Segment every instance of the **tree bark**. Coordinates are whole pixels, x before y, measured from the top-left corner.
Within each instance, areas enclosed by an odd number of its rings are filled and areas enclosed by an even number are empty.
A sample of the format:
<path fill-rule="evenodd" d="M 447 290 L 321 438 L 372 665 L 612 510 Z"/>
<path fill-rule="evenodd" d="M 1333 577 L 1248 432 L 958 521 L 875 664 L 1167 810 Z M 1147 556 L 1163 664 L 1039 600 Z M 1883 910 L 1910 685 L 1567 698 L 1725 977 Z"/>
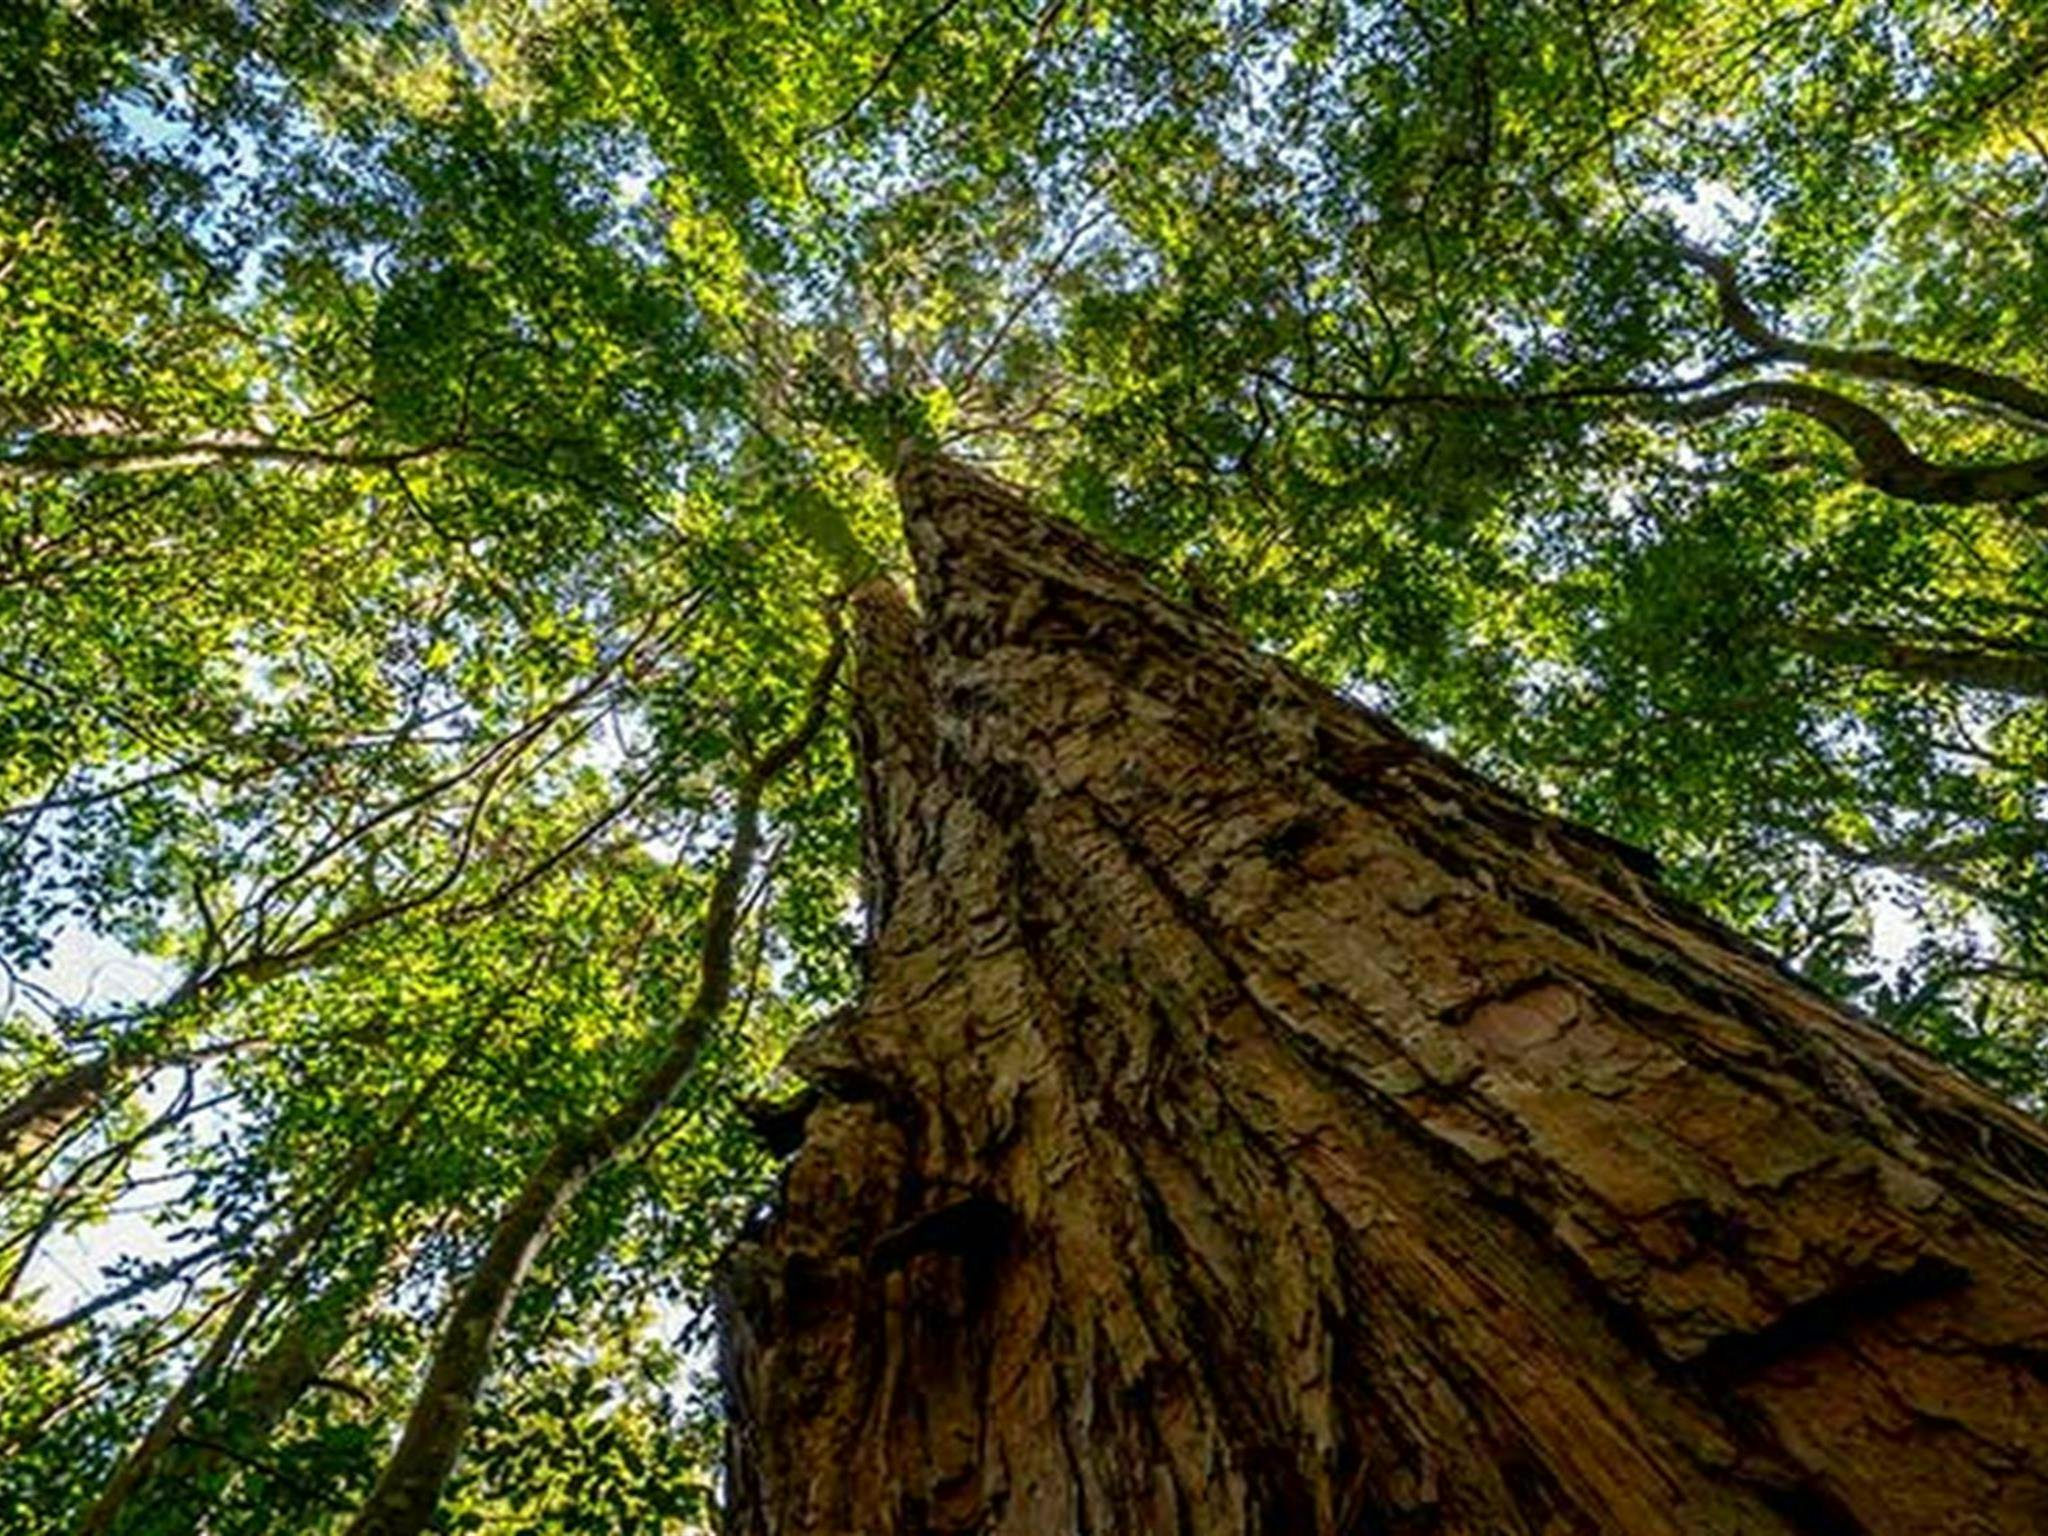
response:
<path fill-rule="evenodd" d="M 103 1054 L 52 1072 L 27 1087 L 16 1099 L 0 1107 L 0 1175 L 8 1174 L 18 1162 L 26 1162 L 99 1101 L 116 1069 L 112 1054 Z"/>
<path fill-rule="evenodd" d="M 923 616 L 874 595 L 863 605 L 855 718 L 867 784 L 872 963 L 862 1004 L 796 1053 L 817 1095 L 775 1213 L 735 1252 L 724 1282 L 731 1530 L 744 1536 L 808 1533 L 1674 1533 L 2014 1532 L 2048 1530 L 2048 1139 L 2040 1127 L 1791 977 L 1765 955 L 1653 887 L 1628 849 L 1540 814 L 1149 587 L 1135 568 L 961 465 L 913 458 L 900 484 Z"/>

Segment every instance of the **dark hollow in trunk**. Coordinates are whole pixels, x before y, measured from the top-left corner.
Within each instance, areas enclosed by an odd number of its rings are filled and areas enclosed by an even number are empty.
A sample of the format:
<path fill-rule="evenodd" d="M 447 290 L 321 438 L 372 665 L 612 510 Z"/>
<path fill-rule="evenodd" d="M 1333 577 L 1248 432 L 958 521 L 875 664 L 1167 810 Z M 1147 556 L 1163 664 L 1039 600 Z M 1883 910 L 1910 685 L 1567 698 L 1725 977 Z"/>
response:
<path fill-rule="evenodd" d="M 868 794 L 873 963 L 861 1006 L 800 1048 L 797 1068 L 819 1091 L 774 1216 L 735 1253 L 725 1284 L 732 1529 L 742 1536 L 1103 1533 L 2030 1532 L 2048 1530 L 2048 1140 L 2041 1128 L 1787 975 L 1764 954 L 1657 890 L 1631 852 L 1539 813 L 1148 587 L 1138 569 L 959 464 L 918 458 L 901 479 L 921 612 L 878 588 L 864 593 L 856 723 Z"/>

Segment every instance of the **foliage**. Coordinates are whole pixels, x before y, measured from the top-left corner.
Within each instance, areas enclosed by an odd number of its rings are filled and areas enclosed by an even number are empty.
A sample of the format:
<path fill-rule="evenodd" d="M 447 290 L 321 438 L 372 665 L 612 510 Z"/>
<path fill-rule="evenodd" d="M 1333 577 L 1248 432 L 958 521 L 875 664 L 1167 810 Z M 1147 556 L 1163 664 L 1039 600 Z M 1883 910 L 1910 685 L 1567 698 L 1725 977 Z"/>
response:
<path fill-rule="evenodd" d="M 906 436 L 982 457 L 1233 613 L 1260 638 L 1558 808 L 1657 852 L 1680 888 L 1904 1032 L 2031 1106 L 2047 1094 L 2048 762 L 2048 421 L 2027 404 L 2048 382 L 2048 153 L 2041 17 L 1995 0 L 1789 5 L 1170 0 L 1166 5 L 585 0 L 361 3 L 30 0 L 0 27 L 0 801 L 0 1104 L 97 1065 L 94 1087 L 11 1132 L 0 1195 L 0 1524 L 56 1529 L 75 1519 L 283 1240 L 347 1176 L 348 1193 L 196 1399 L 177 1460 L 122 1529 L 339 1530 L 403 1418 L 442 1308 L 537 1157 L 629 1094 L 682 1015 L 745 764 L 793 722 L 827 641 L 821 605 L 898 555 L 883 469 Z M 740 999 L 655 1133 L 581 1193 L 524 1292 L 446 1517 L 448 1529 L 681 1530 L 704 1518 L 710 1437 L 687 1399 L 708 1272 L 773 1175 L 742 1112 L 793 1037 L 850 998 L 859 974 L 852 768 L 838 749 L 812 754 L 769 789 L 770 850 L 745 912 Z M 83 939 L 151 958 L 154 992 L 94 1003 L 65 974 Z M 65 1294 L 47 1255 L 74 1233 L 149 1234 L 147 1251 Z M 301 1351 L 324 1361 L 272 1416 L 248 1408 L 257 1365 Z"/>

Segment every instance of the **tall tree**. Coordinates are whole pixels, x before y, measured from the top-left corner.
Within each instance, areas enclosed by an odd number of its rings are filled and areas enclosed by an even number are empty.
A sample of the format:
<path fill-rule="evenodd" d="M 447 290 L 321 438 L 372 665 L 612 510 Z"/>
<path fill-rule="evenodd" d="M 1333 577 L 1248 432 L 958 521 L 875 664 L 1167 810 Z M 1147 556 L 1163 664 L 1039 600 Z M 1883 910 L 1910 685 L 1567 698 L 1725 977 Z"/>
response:
<path fill-rule="evenodd" d="M 920 609 L 871 591 L 858 676 L 875 956 L 860 1006 L 799 1056 L 817 1095 L 775 1219 L 735 1259 L 729 1346 L 737 1529 L 762 1536 L 807 1532 L 1832 1531 L 2029 1530 L 2048 1518 L 2048 1134 L 1662 892 L 1627 850 L 1535 811 L 1155 590 L 1136 568 L 978 472 L 913 457 L 900 482 Z"/>
<path fill-rule="evenodd" d="M 700 1338 L 716 1255 L 771 1194 L 782 1049 L 850 1002 L 867 966 L 850 755 L 808 753 L 762 806 L 763 891 L 730 934 L 732 997 L 654 1124 L 612 1147 L 591 1135 L 675 1053 L 752 760 L 796 723 L 827 642 L 820 600 L 905 563 L 885 460 L 910 435 L 1030 485 L 1034 504 L 1147 561 L 1161 585 L 1527 799 L 1650 850 L 1668 886 L 2031 1110 L 2048 1103 L 2048 545 L 2040 517 L 2048 84 L 2039 15 L 1979 0 L 1503 5 L 1496 0 L 931 0 L 441 0 L 387 4 L 21 0 L 0 18 L 0 775 L 0 1527 L 69 1529 L 125 1478 L 114 1522 L 249 1535 L 341 1528 L 402 1471 L 413 1521 L 634 1532 L 706 1522 L 716 1502 Z M 368 1144 L 381 1155 L 289 1274 L 252 1287 Z M 387 1114 L 452 1059 L 421 1133 L 394 1142 Z M 449 1347 L 449 1297 L 488 1315 L 490 1353 Z M 455 1381 L 455 1412 L 411 1436 L 422 1384 Z"/>

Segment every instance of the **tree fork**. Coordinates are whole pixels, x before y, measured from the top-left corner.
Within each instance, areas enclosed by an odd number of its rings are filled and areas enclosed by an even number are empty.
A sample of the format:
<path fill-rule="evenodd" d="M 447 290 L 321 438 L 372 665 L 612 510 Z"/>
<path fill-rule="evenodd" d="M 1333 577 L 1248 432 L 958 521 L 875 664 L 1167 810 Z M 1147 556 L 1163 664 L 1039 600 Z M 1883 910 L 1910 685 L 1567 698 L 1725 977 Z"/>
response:
<path fill-rule="evenodd" d="M 731 1528 L 744 1536 L 859 1533 L 1738 1532 L 2021 1532 L 2048 1528 L 2048 1138 L 2039 1126 L 1801 983 L 1753 947 L 1658 890 L 1626 849 L 1537 812 L 1149 587 L 1135 567 L 960 464 L 914 458 L 899 482 L 923 617 L 875 592 L 863 604 L 856 694 L 876 932 L 864 1000 L 795 1056 L 818 1095 L 775 1214 L 735 1252 L 724 1282 Z"/>

